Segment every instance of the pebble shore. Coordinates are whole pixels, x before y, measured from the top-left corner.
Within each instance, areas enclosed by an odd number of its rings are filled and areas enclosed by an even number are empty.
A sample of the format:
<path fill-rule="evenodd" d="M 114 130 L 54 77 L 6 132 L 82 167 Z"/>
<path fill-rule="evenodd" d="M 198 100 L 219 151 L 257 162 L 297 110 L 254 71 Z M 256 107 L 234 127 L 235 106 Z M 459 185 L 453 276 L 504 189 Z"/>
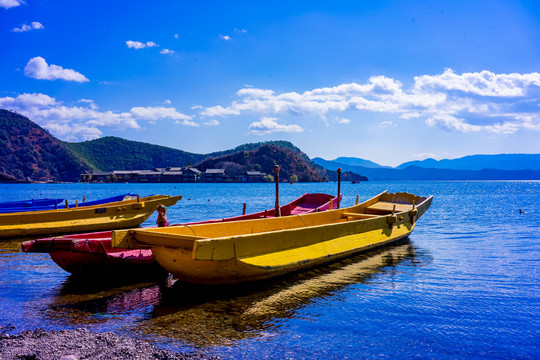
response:
<path fill-rule="evenodd" d="M 49 331 L 38 329 L 13 335 L 7 333 L 13 328 L 0 326 L 0 359 L 49 360 L 77 360 L 90 359 L 94 360 L 127 359 L 147 360 L 162 359 L 209 359 L 201 355 L 193 354 L 181 354 L 160 348 L 140 340 L 120 336 L 111 332 L 93 333 L 84 328 L 73 330 Z"/>

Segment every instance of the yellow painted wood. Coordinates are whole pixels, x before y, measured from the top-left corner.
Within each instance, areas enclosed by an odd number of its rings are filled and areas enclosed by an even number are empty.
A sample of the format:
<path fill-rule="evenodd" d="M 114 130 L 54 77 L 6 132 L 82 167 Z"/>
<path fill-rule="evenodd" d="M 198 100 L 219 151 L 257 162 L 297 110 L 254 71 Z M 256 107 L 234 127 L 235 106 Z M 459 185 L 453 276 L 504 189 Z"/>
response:
<path fill-rule="evenodd" d="M 343 216 L 346 217 L 348 217 L 360 219 L 366 219 L 376 217 L 380 215 L 371 214 L 359 213 L 343 212 Z"/>
<path fill-rule="evenodd" d="M 137 227 L 149 217 L 159 204 L 170 206 L 180 200 L 182 196 L 174 196 L 157 195 L 141 198 L 142 203 L 136 203 L 135 199 L 85 207 L 40 211 L 0 214 L 0 238 L 53 234 L 84 232 L 115 229 L 125 227 Z"/>
<path fill-rule="evenodd" d="M 382 201 L 367 207 L 368 211 L 377 212 L 391 212 L 394 210 L 394 206 L 396 212 L 408 211 L 412 209 L 412 204 L 398 204 L 390 202 L 384 202 Z"/>
<path fill-rule="evenodd" d="M 375 246 L 390 239 L 406 237 L 414 229 L 409 223 L 408 226 L 402 226 L 389 233 L 379 230 L 370 231 L 359 234 L 348 235 L 309 245 L 285 250 L 277 252 L 264 254 L 256 256 L 241 258 L 239 260 L 249 265 L 261 267 L 276 267 L 285 266 L 296 263 L 309 262 L 324 257 L 331 257 L 342 254 Z"/>
<path fill-rule="evenodd" d="M 113 247 L 138 247 L 151 246 L 156 259 L 165 269 L 184 281 L 207 284 L 219 284 L 258 280 L 307 268 L 397 241 L 406 237 L 413 231 L 415 222 L 430 206 L 432 199 L 405 193 L 390 194 L 383 192 L 375 197 L 352 207 L 316 213 L 285 217 L 223 223 L 219 223 L 113 232 Z M 395 205 L 396 213 L 391 215 Z M 413 211 L 413 202 L 417 205 Z"/>

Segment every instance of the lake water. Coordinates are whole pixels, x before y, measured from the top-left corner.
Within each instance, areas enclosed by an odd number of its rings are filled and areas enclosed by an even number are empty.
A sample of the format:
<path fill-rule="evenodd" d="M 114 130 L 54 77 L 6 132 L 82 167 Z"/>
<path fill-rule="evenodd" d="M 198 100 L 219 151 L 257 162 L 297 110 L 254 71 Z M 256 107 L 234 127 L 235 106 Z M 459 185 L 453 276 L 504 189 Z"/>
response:
<path fill-rule="evenodd" d="M 434 195 L 433 205 L 421 219 L 407 242 L 307 272 L 255 284 L 213 288 L 190 286 L 169 280 L 157 283 L 142 279 L 138 283 L 94 282 L 75 280 L 54 264 L 47 254 L 26 254 L 19 251 L 20 240 L 0 241 L 0 325 L 12 324 L 17 331 L 36 328 L 65 329 L 85 327 L 94 332 L 109 331 L 150 341 L 158 346 L 185 353 L 193 352 L 229 358 L 314 359 L 401 358 L 540 359 L 540 182 L 438 182 L 372 182 L 357 184 L 342 184 L 343 206 L 353 205 L 358 193 L 362 201 L 384 191 L 406 191 L 419 195 Z M 0 201 L 50 197 L 91 200 L 123 193 L 184 195 L 183 199 L 168 210 L 168 221 L 177 223 L 241 214 L 244 201 L 249 212 L 274 208 L 273 184 L 18 184 L 0 186 Z M 281 184 L 281 204 L 307 192 L 336 193 L 336 183 Z M 155 214 L 142 225 L 151 227 L 157 219 Z"/>

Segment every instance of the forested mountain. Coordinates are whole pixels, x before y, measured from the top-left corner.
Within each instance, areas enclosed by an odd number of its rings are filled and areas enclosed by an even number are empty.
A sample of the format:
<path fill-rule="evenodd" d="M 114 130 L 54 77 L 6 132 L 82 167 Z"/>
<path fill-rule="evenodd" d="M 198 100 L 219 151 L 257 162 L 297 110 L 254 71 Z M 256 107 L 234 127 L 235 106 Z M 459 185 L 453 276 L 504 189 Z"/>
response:
<path fill-rule="evenodd" d="M 119 170 L 137 170 L 161 168 L 193 165 L 205 159 L 206 155 L 191 153 L 171 148 L 146 143 L 127 140 L 116 137 L 104 137 L 99 139 L 77 143 L 64 143 L 68 148 L 92 170 L 106 171 Z"/>
<path fill-rule="evenodd" d="M 280 179 L 289 179 L 295 174 L 299 182 L 324 181 L 328 180 L 325 170 L 321 167 L 315 164 L 302 152 L 291 144 L 286 142 L 269 142 L 260 144 L 254 147 L 250 143 L 245 149 L 251 148 L 253 150 L 244 150 L 217 157 L 210 157 L 196 166 L 198 169 L 203 171 L 209 168 L 221 168 L 225 169 L 227 174 L 232 175 L 239 175 L 247 171 L 259 171 L 274 175 L 273 170 L 275 165 L 280 165 Z M 276 145 L 285 145 L 285 147 Z"/>
<path fill-rule="evenodd" d="M 313 163 L 306 154 L 289 142 L 283 141 L 273 141 L 240 145 L 234 149 L 206 154 L 198 154 L 146 143 L 127 140 L 116 137 L 108 137 L 77 143 L 60 141 L 24 116 L 5 110 L 0 110 L 0 181 L 50 180 L 55 181 L 77 181 L 81 173 L 88 171 L 137 170 L 173 167 L 196 166 L 203 170 L 210 167 L 226 168 L 230 176 L 240 171 L 257 170 L 272 174 L 274 164 L 279 164 L 281 168 L 280 175 L 284 180 L 295 174 L 299 181 L 327 181 L 326 171 L 321 167 Z"/>
<path fill-rule="evenodd" d="M 29 178 L 33 180 L 55 180 L 74 181 L 78 179 L 81 172 L 90 169 L 87 165 L 71 152 L 65 144 L 51 135 L 45 130 L 25 117 L 10 111 L 0 109 L 0 173 L 4 174 L 0 177 L 3 181 L 12 180 L 25 180 Z"/>

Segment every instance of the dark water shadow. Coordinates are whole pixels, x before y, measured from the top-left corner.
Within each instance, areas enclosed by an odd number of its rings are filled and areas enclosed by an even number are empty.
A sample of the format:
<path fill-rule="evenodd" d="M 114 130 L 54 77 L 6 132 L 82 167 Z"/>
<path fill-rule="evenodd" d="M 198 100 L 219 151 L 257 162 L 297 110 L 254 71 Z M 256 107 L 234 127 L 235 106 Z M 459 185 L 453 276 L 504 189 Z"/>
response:
<path fill-rule="evenodd" d="M 262 336 L 267 330 L 279 331 L 281 320 L 295 318 L 307 306 L 343 293 L 351 285 L 369 282 L 373 277 L 387 275 L 394 276 L 401 271 L 398 264 L 416 267 L 430 262 L 430 255 L 416 249 L 407 240 L 400 244 L 363 254 L 305 272 L 254 283 L 223 286 L 198 286 L 168 279 L 157 282 L 137 282 L 116 287 L 110 285 L 81 283 L 73 279 L 68 279 L 57 292 L 57 296 L 43 315 L 52 320 L 75 326 L 94 324 L 106 326 L 117 326 L 128 332 L 149 340 L 186 343 L 199 347 L 229 344 L 238 340 Z"/>
<path fill-rule="evenodd" d="M 1 240 L 0 241 L 0 253 L 15 253 L 22 252 L 21 246 L 21 242 L 29 239 L 3 239 Z"/>
<path fill-rule="evenodd" d="M 63 283 L 53 290 L 53 296 L 46 308 L 42 310 L 42 316 L 55 324 L 75 326 L 98 324 L 103 324 L 107 322 L 107 316 L 102 316 L 98 314 L 112 314 L 119 315 L 137 310 L 158 303 L 161 292 L 160 288 L 166 286 L 167 278 L 162 275 L 158 277 L 151 273 L 134 276 L 119 277 L 114 274 L 107 275 L 101 274 L 96 277 L 83 277 L 71 275 L 67 277 Z"/>

